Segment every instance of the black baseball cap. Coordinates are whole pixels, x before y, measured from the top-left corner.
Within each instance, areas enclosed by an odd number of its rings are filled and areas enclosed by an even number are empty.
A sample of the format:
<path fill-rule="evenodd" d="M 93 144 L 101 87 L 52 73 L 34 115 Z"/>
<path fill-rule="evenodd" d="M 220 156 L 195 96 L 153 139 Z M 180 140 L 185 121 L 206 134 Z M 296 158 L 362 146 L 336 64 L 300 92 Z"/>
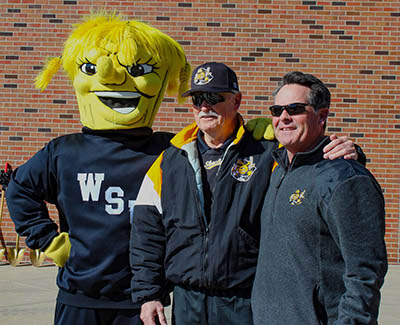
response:
<path fill-rule="evenodd" d="M 236 74 L 233 70 L 223 63 L 215 62 L 210 62 L 201 65 L 195 68 L 192 73 L 191 84 L 191 89 L 182 94 L 182 97 L 186 97 L 196 92 L 228 92 L 235 91 L 239 92 L 239 88 Z"/>

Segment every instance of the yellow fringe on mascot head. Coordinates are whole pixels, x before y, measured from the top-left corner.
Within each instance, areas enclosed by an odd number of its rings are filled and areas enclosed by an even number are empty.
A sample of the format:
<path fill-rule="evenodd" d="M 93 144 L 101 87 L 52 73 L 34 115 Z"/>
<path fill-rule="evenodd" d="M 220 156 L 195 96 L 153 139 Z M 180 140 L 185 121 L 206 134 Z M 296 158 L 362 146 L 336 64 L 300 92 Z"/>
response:
<path fill-rule="evenodd" d="M 113 15 L 95 15 L 77 25 L 65 43 L 62 57 L 51 59 L 36 79 L 35 85 L 42 90 L 46 88 L 52 77 L 62 66 L 72 81 L 76 92 L 82 125 L 94 129 L 123 129 L 143 127 L 151 127 L 165 92 L 171 95 L 177 95 L 179 102 L 185 101 L 180 95 L 188 89 L 188 81 L 190 77 L 190 67 L 187 61 L 183 50 L 177 42 L 157 29 L 143 23 L 135 21 L 123 21 L 120 17 Z"/>

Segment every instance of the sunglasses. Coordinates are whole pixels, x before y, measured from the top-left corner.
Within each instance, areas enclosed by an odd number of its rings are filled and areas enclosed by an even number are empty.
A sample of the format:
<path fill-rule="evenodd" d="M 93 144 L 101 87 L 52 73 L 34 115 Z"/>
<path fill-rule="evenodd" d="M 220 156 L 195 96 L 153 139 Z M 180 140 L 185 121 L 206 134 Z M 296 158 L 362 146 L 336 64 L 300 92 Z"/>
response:
<path fill-rule="evenodd" d="M 272 116 L 277 117 L 281 115 L 284 110 L 286 110 L 289 115 L 295 115 L 303 113 L 306 111 L 306 106 L 310 105 L 309 104 L 303 103 L 290 103 L 292 104 L 280 106 L 282 105 L 276 105 L 270 106 L 270 109 Z"/>
<path fill-rule="evenodd" d="M 194 106 L 199 108 L 203 102 L 204 101 L 208 104 L 212 106 L 225 101 L 224 97 L 218 93 L 206 92 L 202 92 L 204 93 L 196 93 L 192 95 L 192 101 Z"/>

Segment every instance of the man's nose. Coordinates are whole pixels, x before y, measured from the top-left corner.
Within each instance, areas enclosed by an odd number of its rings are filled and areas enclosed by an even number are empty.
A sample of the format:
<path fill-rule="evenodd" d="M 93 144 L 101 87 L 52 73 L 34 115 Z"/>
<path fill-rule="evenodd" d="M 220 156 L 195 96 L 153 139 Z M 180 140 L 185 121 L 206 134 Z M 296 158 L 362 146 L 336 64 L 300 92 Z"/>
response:
<path fill-rule="evenodd" d="M 279 120 L 283 120 L 282 121 L 291 119 L 291 117 L 287 111 L 288 110 L 284 109 L 281 114 L 279 118 L 281 119 Z"/>
<path fill-rule="evenodd" d="M 201 111 L 202 110 L 207 111 L 213 108 L 211 107 L 214 105 L 209 104 L 204 98 L 200 106 Z"/>
<path fill-rule="evenodd" d="M 104 84 L 114 84 L 118 85 L 123 83 L 125 79 L 125 71 L 123 67 L 117 67 L 110 56 L 101 56 L 97 61 L 98 75 L 100 80 L 99 81 Z"/>

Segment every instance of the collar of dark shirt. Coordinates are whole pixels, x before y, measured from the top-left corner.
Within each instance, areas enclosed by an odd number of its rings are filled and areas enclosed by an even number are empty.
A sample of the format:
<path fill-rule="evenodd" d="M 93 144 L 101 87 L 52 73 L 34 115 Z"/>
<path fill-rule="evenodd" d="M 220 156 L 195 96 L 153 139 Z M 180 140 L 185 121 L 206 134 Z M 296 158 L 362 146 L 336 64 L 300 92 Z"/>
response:
<path fill-rule="evenodd" d="M 200 154 L 204 154 L 206 151 L 210 150 L 225 151 L 225 150 L 234 139 L 235 138 L 236 130 L 235 131 L 223 144 L 221 147 L 217 148 L 210 148 L 206 143 L 203 138 L 203 132 L 200 130 L 199 129 L 197 136 L 197 140 L 198 147 Z"/>

